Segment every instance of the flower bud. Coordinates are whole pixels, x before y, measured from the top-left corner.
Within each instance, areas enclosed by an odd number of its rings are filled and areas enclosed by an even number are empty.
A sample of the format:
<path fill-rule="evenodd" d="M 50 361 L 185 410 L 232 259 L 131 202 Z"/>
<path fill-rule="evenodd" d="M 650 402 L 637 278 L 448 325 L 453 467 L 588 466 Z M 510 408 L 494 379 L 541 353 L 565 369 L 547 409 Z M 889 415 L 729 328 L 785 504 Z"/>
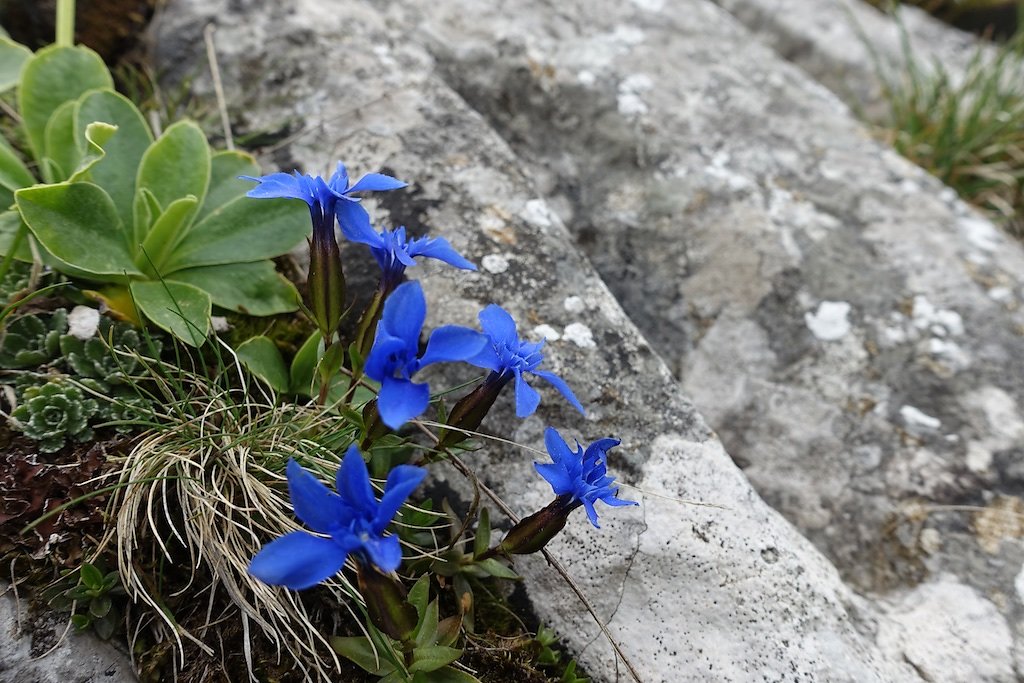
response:
<path fill-rule="evenodd" d="M 457 402 L 448 417 L 447 424 L 457 429 L 442 431 L 440 438 L 439 447 L 444 448 L 456 445 L 469 438 L 470 434 L 465 433 L 476 431 L 495 402 L 504 386 L 515 377 L 510 373 L 500 374 L 492 371 L 482 384 Z"/>
<path fill-rule="evenodd" d="M 404 642 L 410 639 L 417 624 L 417 613 L 415 607 L 407 602 L 407 593 L 403 585 L 393 578 L 378 571 L 373 567 L 357 561 L 357 581 L 360 594 L 365 600 L 370 621 L 378 629 L 392 638 Z"/>

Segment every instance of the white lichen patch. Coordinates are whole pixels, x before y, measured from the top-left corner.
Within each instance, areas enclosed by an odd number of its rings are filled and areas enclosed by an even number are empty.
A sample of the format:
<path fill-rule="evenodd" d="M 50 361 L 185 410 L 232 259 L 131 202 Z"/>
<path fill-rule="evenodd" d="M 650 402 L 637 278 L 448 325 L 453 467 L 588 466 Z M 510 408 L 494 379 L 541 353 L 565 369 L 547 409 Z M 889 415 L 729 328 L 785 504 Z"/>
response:
<path fill-rule="evenodd" d="M 663 9 L 665 4 L 665 0 L 631 0 L 632 3 L 641 9 L 653 12 L 657 12 Z"/>
<path fill-rule="evenodd" d="M 549 228 L 553 224 L 554 216 L 547 204 L 543 199 L 532 199 L 527 201 L 523 210 L 520 215 L 524 220 L 540 228 L 544 229 Z"/>
<path fill-rule="evenodd" d="M 927 330 L 936 336 L 943 337 L 947 335 L 958 336 L 964 333 L 963 320 L 959 313 L 950 309 L 941 309 L 936 307 L 922 295 L 914 296 L 912 316 L 915 327 L 920 330 Z"/>
<path fill-rule="evenodd" d="M 815 313 L 805 312 L 805 323 L 814 336 L 818 339 L 824 341 L 836 341 L 846 336 L 850 331 L 851 327 L 848 317 L 851 310 L 850 304 L 846 302 L 822 301 Z"/>
<path fill-rule="evenodd" d="M 618 85 L 617 104 L 620 114 L 628 118 L 636 118 L 645 114 L 649 111 L 649 107 L 643 99 L 642 95 L 653 88 L 653 82 L 650 77 L 644 74 L 631 74 Z"/>
<path fill-rule="evenodd" d="M 565 298 L 563 302 L 563 306 L 567 312 L 575 314 L 582 313 L 585 309 L 585 305 L 581 297 L 573 295 Z"/>
<path fill-rule="evenodd" d="M 89 339 L 95 335 L 100 321 L 100 314 L 98 310 L 90 307 L 78 305 L 74 307 L 67 317 L 68 328 L 71 335 L 81 340 Z"/>
<path fill-rule="evenodd" d="M 909 405 L 905 405 L 900 408 L 899 414 L 908 428 L 919 430 L 937 430 L 941 425 L 941 421 L 937 418 L 926 414 L 914 406 Z"/>
<path fill-rule="evenodd" d="M 970 216 L 959 219 L 958 226 L 961 232 L 972 246 L 982 251 L 990 253 L 998 249 L 1000 242 L 1000 237 L 998 232 L 991 222 L 977 217 Z"/>
<path fill-rule="evenodd" d="M 597 79 L 596 75 L 592 71 L 584 69 L 577 73 L 577 83 L 586 87 L 591 87 L 596 83 Z"/>
<path fill-rule="evenodd" d="M 481 265 L 483 269 L 493 274 L 499 274 L 508 270 L 509 266 L 509 260 L 503 255 L 494 253 L 484 256 L 481 261 Z"/>
<path fill-rule="evenodd" d="M 567 326 L 564 331 L 562 337 L 582 348 L 595 348 L 596 346 L 592 333 L 589 327 L 584 324 L 578 322 L 574 322 Z"/>
<path fill-rule="evenodd" d="M 561 334 L 554 328 L 546 324 L 542 324 L 534 327 L 531 332 L 532 337 L 539 340 L 542 339 L 549 341 L 556 341 L 561 338 Z"/>
<path fill-rule="evenodd" d="M 1006 303 L 1012 301 L 1013 297 L 1013 291 L 1009 287 L 1001 286 L 997 286 L 988 290 L 987 294 L 991 299 L 1000 303 Z"/>

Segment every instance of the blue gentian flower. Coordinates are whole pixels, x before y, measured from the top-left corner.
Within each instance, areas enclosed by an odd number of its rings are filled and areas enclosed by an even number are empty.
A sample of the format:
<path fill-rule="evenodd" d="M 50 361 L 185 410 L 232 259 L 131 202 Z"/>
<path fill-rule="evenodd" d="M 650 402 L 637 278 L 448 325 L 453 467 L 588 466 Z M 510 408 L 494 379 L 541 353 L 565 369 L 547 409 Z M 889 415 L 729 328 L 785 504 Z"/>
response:
<path fill-rule="evenodd" d="M 305 201 L 309 207 L 313 228 L 310 243 L 310 263 L 308 281 L 310 309 L 324 339 L 329 346 L 344 314 L 345 298 L 345 284 L 340 252 L 334 229 L 335 215 L 344 228 L 356 231 L 370 230 L 369 216 L 353 193 L 374 190 L 389 190 L 404 187 L 405 183 L 381 174 L 368 174 L 353 186 L 349 186 L 348 176 L 343 164 L 339 162 L 337 169 L 327 182 L 322 177 L 299 174 L 276 173 L 261 177 L 239 176 L 260 183 L 246 194 L 254 198 L 290 198 Z"/>
<path fill-rule="evenodd" d="M 490 304 L 479 315 L 481 327 L 491 342 L 480 353 L 467 361 L 472 364 L 493 371 L 484 384 L 505 383 L 515 378 L 515 400 L 517 417 L 524 418 L 534 413 L 540 401 L 540 395 L 522 377 L 527 372 L 544 379 L 557 389 L 580 413 L 586 413 L 567 384 L 559 377 L 551 372 L 537 369 L 543 359 L 542 349 L 544 341 L 532 343 L 521 340 L 518 335 L 515 322 L 509 313 L 495 304 Z"/>
<path fill-rule="evenodd" d="M 428 383 L 412 383 L 411 378 L 420 369 L 433 363 L 448 361 L 464 361 L 478 354 L 487 343 L 487 338 L 474 330 L 458 326 L 446 326 L 435 329 L 430 335 L 424 354 L 419 356 L 419 341 L 426 314 L 426 301 L 419 282 L 411 281 L 398 286 L 385 302 L 373 346 L 367 358 L 364 370 L 366 375 L 382 385 L 377 399 L 379 415 L 386 425 L 394 429 L 423 412 L 428 405 L 430 393 Z"/>
<path fill-rule="evenodd" d="M 382 287 L 388 291 L 399 283 L 406 267 L 417 265 L 415 259 L 419 256 L 436 259 L 461 269 L 476 270 L 476 266 L 456 252 L 444 237 L 424 237 L 408 239 L 405 227 L 401 226 L 394 230 L 385 230 L 379 233 L 374 231 L 368 224 L 364 228 L 343 226 L 343 232 L 348 240 L 369 245 L 372 253 L 382 270 Z"/>
<path fill-rule="evenodd" d="M 638 503 L 617 498 L 618 487 L 612 486 L 614 478 L 606 474 L 606 454 L 609 449 L 620 444 L 619 440 L 608 438 L 601 439 L 590 444 L 585 451 L 577 440 L 575 452 L 570 448 L 554 428 L 548 427 L 545 432 L 545 446 L 552 459 L 552 463 L 533 463 L 538 472 L 552 487 L 555 494 L 563 501 L 561 507 L 571 509 L 583 505 L 592 524 L 599 529 L 598 518 L 594 503 L 599 500 L 611 506 L 637 505 Z"/>
<path fill-rule="evenodd" d="M 339 162 L 335 171 L 326 182 L 319 176 L 302 175 L 296 171 L 290 174 L 280 172 L 260 177 L 240 176 L 245 179 L 260 182 L 259 186 L 249 191 L 246 196 L 257 198 L 292 198 L 304 200 L 310 207 L 314 226 L 333 231 L 333 221 L 329 219 L 335 215 L 343 229 L 359 235 L 370 229 L 369 215 L 360 203 L 360 198 L 351 195 L 366 191 L 386 191 L 402 188 L 408 184 L 386 175 L 375 173 L 367 174 L 353 185 L 349 185 L 349 178 L 344 164 Z"/>
<path fill-rule="evenodd" d="M 348 450 L 337 473 L 336 482 L 337 493 L 333 492 L 293 460 L 289 460 L 286 470 L 291 501 L 297 517 L 314 531 L 329 537 L 315 536 L 304 531 L 294 531 L 264 546 L 250 563 L 249 573 L 267 584 L 284 586 L 293 590 L 305 589 L 326 580 L 340 571 L 350 554 L 359 563 L 371 562 L 384 572 L 395 571 L 401 563 L 402 555 L 398 537 L 382 535 L 401 506 L 428 473 L 424 468 L 404 465 L 393 468 L 387 478 L 382 499 L 378 501 L 371 486 L 367 469 L 359 450 L 353 445 Z"/>

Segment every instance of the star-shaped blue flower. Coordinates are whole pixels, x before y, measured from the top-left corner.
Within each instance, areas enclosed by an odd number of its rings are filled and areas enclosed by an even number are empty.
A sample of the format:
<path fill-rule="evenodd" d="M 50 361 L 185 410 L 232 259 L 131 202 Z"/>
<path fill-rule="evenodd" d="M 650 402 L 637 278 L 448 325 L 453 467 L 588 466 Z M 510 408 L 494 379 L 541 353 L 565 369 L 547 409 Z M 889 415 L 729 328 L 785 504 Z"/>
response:
<path fill-rule="evenodd" d="M 402 188 L 408 184 L 386 175 L 377 173 L 367 174 L 352 186 L 344 164 L 339 162 L 335 171 L 326 182 L 321 176 L 302 175 L 297 170 L 291 174 L 275 173 L 260 177 L 239 176 L 244 179 L 260 182 L 258 186 L 248 192 L 247 196 L 255 198 L 291 198 L 303 200 L 309 205 L 315 231 L 329 231 L 333 237 L 333 217 L 337 215 L 337 220 L 344 230 L 359 234 L 371 231 L 369 215 L 360 203 L 360 198 L 352 195 L 366 191 L 386 191 Z"/>
<path fill-rule="evenodd" d="M 382 384 L 377 400 L 379 413 L 384 423 L 395 430 L 405 422 L 421 414 L 428 407 L 430 391 L 427 383 L 413 383 L 410 378 L 420 369 L 433 363 L 449 361 L 464 361 L 478 354 L 487 343 L 487 338 L 472 329 L 453 325 L 437 328 L 431 333 L 424 354 L 419 356 L 419 341 L 426 314 L 426 301 L 419 282 L 411 281 L 398 286 L 385 302 L 373 346 L 367 358 L 364 369 L 366 376 Z"/>
<path fill-rule="evenodd" d="M 408 239 L 404 225 L 392 230 L 376 232 L 367 223 L 365 229 L 343 226 L 343 232 L 348 240 L 369 245 L 372 253 L 382 270 L 382 282 L 387 290 L 394 287 L 401 279 L 406 267 L 417 265 L 415 259 L 419 256 L 436 259 L 461 269 L 476 270 L 476 266 L 456 252 L 444 237 L 424 237 Z"/>
<path fill-rule="evenodd" d="M 289 460 L 286 471 L 291 499 L 297 517 L 314 531 L 329 537 L 315 536 L 304 531 L 294 531 L 264 546 L 250 563 L 249 573 L 267 584 L 282 585 L 294 590 L 301 590 L 322 582 L 340 571 L 350 554 L 359 562 L 370 562 L 385 572 L 395 571 L 401 563 L 402 553 L 397 537 L 382 535 L 401 506 L 428 473 L 424 468 L 404 465 L 393 468 L 387 478 L 382 499 L 378 501 L 373 492 L 366 466 L 357 448 L 353 445 L 348 449 L 336 477 L 336 494 L 293 460 Z"/>
<path fill-rule="evenodd" d="M 610 448 L 619 445 L 620 441 L 608 438 L 597 440 L 584 450 L 577 440 L 575 452 L 570 448 L 554 428 L 548 427 L 545 432 L 545 446 L 552 459 L 552 463 L 533 463 L 539 474 L 551 485 L 554 492 L 570 509 L 582 505 L 585 509 L 589 519 L 595 527 L 600 528 L 594 504 L 598 499 L 611 506 L 637 505 L 638 503 L 617 498 L 618 488 L 611 485 L 615 479 L 607 474 L 606 455 Z"/>
<path fill-rule="evenodd" d="M 479 315 L 481 326 L 490 343 L 478 354 L 467 361 L 472 364 L 495 372 L 487 381 L 507 382 L 514 377 L 515 383 L 516 416 L 522 418 L 534 413 L 540 401 L 540 395 L 523 379 L 523 373 L 527 372 L 544 379 L 557 389 L 580 413 L 586 413 L 567 384 L 559 377 L 551 372 L 537 369 L 543 359 L 542 349 L 544 341 L 532 343 L 521 340 L 518 335 L 515 321 L 508 312 L 494 304 L 489 304 Z"/>

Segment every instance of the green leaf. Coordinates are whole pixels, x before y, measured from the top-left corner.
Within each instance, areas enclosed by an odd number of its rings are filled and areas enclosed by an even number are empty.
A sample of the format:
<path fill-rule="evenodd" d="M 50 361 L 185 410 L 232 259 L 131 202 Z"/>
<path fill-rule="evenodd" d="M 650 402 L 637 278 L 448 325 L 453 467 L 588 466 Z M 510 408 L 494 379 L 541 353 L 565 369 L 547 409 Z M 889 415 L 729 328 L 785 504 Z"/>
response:
<path fill-rule="evenodd" d="M 77 100 L 84 92 L 96 89 L 113 90 L 113 82 L 102 59 L 93 51 L 84 47 L 49 46 L 40 50 L 24 64 L 18 89 L 18 102 L 31 148 L 37 159 L 42 158 L 45 147 L 45 129 L 52 114 L 66 102 Z"/>
<path fill-rule="evenodd" d="M 214 303 L 220 307 L 254 316 L 265 316 L 294 311 L 298 308 L 299 295 L 295 287 L 274 268 L 273 262 L 264 260 L 251 263 L 228 264 L 179 270 L 167 277 L 172 280 L 190 283 L 209 293 Z"/>
<path fill-rule="evenodd" d="M 12 195 L 15 190 L 35 184 L 36 180 L 24 164 L 16 152 L 0 136 L 0 185 L 10 191 Z M 10 203 L 0 205 L 0 209 L 7 209 Z"/>
<path fill-rule="evenodd" d="M 283 358 L 278 348 L 270 338 L 265 336 L 258 336 L 249 339 L 239 345 L 236 351 L 239 360 L 255 375 L 264 381 L 276 391 L 282 394 L 289 391 L 289 381 L 288 372 Z"/>
<path fill-rule="evenodd" d="M 209 295 L 194 286 L 182 283 L 165 281 L 135 281 L 130 284 L 130 290 L 135 302 L 144 315 L 158 326 L 174 335 L 186 343 L 196 347 L 201 346 L 206 340 L 211 312 L 211 301 Z"/>
<path fill-rule="evenodd" d="M 490 558 L 474 564 L 485 571 L 489 575 L 498 578 L 513 580 L 517 580 L 521 577 L 510 569 L 494 558 Z"/>
<path fill-rule="evenodd" d="M 422 625 L 426 613 L 429 597 L 429 575 L 425 574 L 420 577 L 409 591 L 407 600 L 416 610 L 418 617 L 419 624 Z"/>
<path fill-rule="evenodd" d="M 71 618 L 71 622 L 77 630 L 82 631 L 88 628 L 92 622 L 91 618 L 87 615 L 83 614 L 74 614 Z"/>
<path fill-rule="evenodd" d="M 135 198 L 137 174 L 142 157 L 153 141 L 151 132 L 140 112 L 131 101 L 116 92 L 101 90 L 87 93 L 77 101 L 75 112 L 75 123 L 76 139 L 83 151 L 87 151 L 85 134 L 88 126 L 94 122 L 103 122 L 117 127 L 117 134 L 104 145 L 105 158 L 91 169 L 92 181 L 106 190 L 111 197 L 125 226 L 133 226 L 133 203 Z"/>
<path fill-rule="evenodd" d="M 20 214 L 16 211 L 2 211 L 0 215 L 0 256 L 5 255 L 9 252 L 16 241 L 19 228 L 24 225 Z M 29 238 L 27 234 L 20 242 L 13 256 L 17 261 L 32 262 L 33 258 L 28 242 Z"/>
<path fill-rule="evenodd" d="M 415 633 L 415 643 L 419 646 L 435 645 L 438 631 L 439 613 L 437 599 L 429 603 L 425 612 L 421 615 L 420 622 Z"/>
<path fill-rule="evenodd" d="M 413 680 L 413 683 L 481 683 L 477 678 L 468 673 L 449 667 L 445 667 L 434 671 L 417 673 Z"/>
<path fill-rule="evenodd" d="M 164 274 L 164 265 L 188 229 L 198 208 L 198 199 L 192 195 L 172 201 L 153 223 L 143 242 L 142 247 L 135 260 L 140 269 L 151 274 Z"/>
<path fill-rule="evenodd" d="M 197 125 L 188 121 L 179 121 L 166 129 L 163 133 L 144 153 L 138 170 L 137 185 L 150 191 L 162 207 L 166 207 L 176 200 L 191 195 L 197 198 L 199 205 L 204 202 L 210 178 L 210 150 L 205 135 Z"/>
<path fill-rule="evenodd" d="M 437 645 L 450 646 L 457 640 L 461 627 L 462 621 L 461 615 L 454 615 L 439 622 L 435 642 Z"/>
<path fill-rule="evenodd" d="M 211 167 L 210 186 L 204 203 L 197 220 L 201 220 L 214 210 L 235 199 L 242 196 L 253 187 L 253 182 L 239 179 L 240 175 L 260 176 L 260 167 L 250 155 L 235 151 L 221 151 L 215 153 L 211 159 Z"/>
<path fill-rule="evenodd" d="M 109 596 L 102 595 L 94 598 L 90 601 L 89 610 L 90 614 L 97 619 L 100 619 L 106 616 L 110 611 L 112 606 L 112 602 Z"/>
<path fill-rule="evenodd" d="M 194 225 L 169 264 L 170 272 L 199 266 L 258 261 L 286 253 L 298 244 L 311 231 L 307 207 L 301 202 L 288 199 L 255 199 L 240 197 L 215 210 L 203 220 Z"/>
<path fill-rule="evenodd" d="M 80 580 L 83 585 L 90 589 L 98 589 L 102 587 L 103 583 L 103 576 L 99 569 L 87 562 L 81 565 L 80 570 Z"/>
<path fill-rule="evenodd" d="M 382 657 L 378 660 L 368 639 L 364 637 L 341 637 L 335 636 L 330 639 L 331 647 L 339 654 L 348 659 L 370 674 L 384 676 L 394 671 L 395 667 L 386 661 Z"/>
<path fill-rule="evenodd" d="M 79 163 L 80 153 L 74 137 L 74 115 L 75 101 L 68 101 L 59 106 L 52 114 L 44 130 L 44 156 L 51 163 L 43 166 L 44 178 L 47 182 L 53 183 L 67 180 Z"/>
<path fill-rule="evenodd" d="M 104 640 L 109 640 L 113 635 L 115 631 L 117 623 L 113 618 L 113 614 L 108 614 L 108 615 L 93 622 L 93 627 L 98 637 Z"/>
<path fill-rule="evenodd" d="M 481 511 L 479 516 L 474 543 L 474 556 L 480 556 L 490 548 L 491 531 L 488 509 L 485 506 Z"/>
<path fill-rule="evenodd" d="M 103 160 L 106 154 L 104 147 L 117 132 L 117 126 L 101 122 L 93 122 L 88 125 L 86 131 L 86 152 L 81 156 L 77 167 L 67 180 L 71 182 L 87 181 L 91 179 L 91 171 L 97 164 Z"/>
<path fill-rule="evenodd" d="M 32 51 L 20 44 L 5 37 L 0 37 L 0 94 L 16 86 L 19 82 L 23 66 L 32 55 Z"/>
<path fill-rule="evenodd" d="M 462 655 L 462 650 L 448 647 L 432 645 L 430 646 L 416 647 L 413 652 L 414 661 L 409 667 L 409 672 L 431 672 L 442 668 L 458 659 Z"/>
<path fill-rule="evenodd" d="M 90 183 L 64 183 L 21 189 L 15 195 L 17 205 L 30 230 L 43 246 L 59 260 L 94 276 L 142 275 L 133 262 L 124 239 L 123 227 L 110 198 L 101 188 Z"/>
<path fill-rule="evenodd" d="M 312 387 L 317 361 L 322 340 L 322 335 L 317 331 L 313 331 L 294 356 L 290 370 L 290 392 L 305 395 L 311 395 Z"/>

